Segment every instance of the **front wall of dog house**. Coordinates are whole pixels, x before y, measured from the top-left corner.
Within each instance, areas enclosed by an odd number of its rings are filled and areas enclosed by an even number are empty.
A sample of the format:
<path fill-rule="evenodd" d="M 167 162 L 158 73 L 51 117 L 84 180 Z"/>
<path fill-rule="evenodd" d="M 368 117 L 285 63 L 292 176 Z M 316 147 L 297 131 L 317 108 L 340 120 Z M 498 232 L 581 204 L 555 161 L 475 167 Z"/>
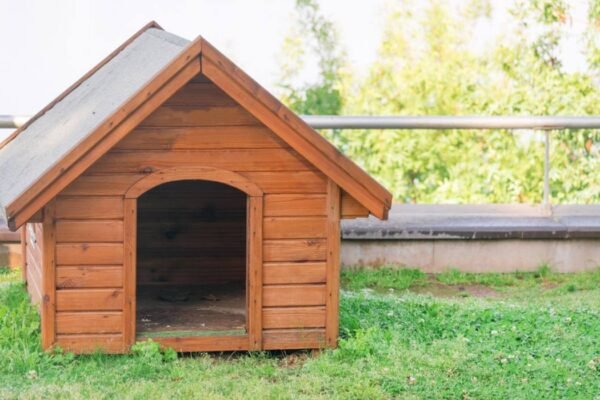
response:
<path fill-rule="evenodd" d="M 78 352 L 92 351 L 99 346 L 110 352 L 126 351 L 123 344 L 124 321 L 123 272 L 124 251 L 123 198 L 129 187 L 149 173 L 176 166 L 207 166 L 236 172 L 253 182 L 264 192 L 262 320 L 264 349 L 316 348 L 334 344 L 326 342 L 326 323 L 337 325 L 337 307 L 334 320 L 326 321 L 328 294 L 334 291 L 333 300 L 337 300 L 338 282 L 335 278 L 335 287 L 327 285 L 327 265 L 337 261 L 339 249 L 339 235 L 328 242 L 327 237 L 332 225 L 328 224 L 327 195 L 335 185 L 211 82 L 200 76 L 186 85 L 58 196 L 54 204 L 56 274 L 55 279 L 55 342 L 66 349 Z M 353 215 L 366 212 L 346 196 L 343 203 L 353 210 Z M 339 224 L 339 217 L 332 224 Z"/>

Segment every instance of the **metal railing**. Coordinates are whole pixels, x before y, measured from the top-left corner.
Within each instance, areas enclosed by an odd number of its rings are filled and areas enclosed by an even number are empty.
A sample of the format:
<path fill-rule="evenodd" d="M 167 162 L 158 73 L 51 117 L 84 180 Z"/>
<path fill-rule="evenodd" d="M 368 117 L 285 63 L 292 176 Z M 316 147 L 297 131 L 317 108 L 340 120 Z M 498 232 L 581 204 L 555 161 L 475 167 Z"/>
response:
<path fill-rule="evenodd" d="M 315 129 L 368 129 L 439 130 L 462 129 L 506 129 L 513 130 L 520 129 L 544 131 L 544 173 L 543 206 L 550 206 L 550 134 L 552 130 L 571 129 L 600 129 L 600 116 L 350 116 L 306 115 L 301 118 Z M 17 128 L 25 124 L 29 117 L 25 116 L 0 115 L 0 128 Z"/>

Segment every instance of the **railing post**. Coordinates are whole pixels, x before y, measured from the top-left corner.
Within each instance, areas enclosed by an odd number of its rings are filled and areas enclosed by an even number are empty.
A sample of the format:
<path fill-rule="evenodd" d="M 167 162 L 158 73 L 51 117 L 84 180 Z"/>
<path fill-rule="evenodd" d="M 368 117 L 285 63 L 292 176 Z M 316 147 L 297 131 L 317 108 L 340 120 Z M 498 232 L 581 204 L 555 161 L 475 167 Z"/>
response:
<path fill-rule="evenodd" d="M 543 196 L 543 205 L 546 209 L 550 209 L 550 179 L 549 175 L 550 171 L 550 130 L 545 128 L 544 133 L 544 144 L 545 148 L 544 159 L 544 173 Z"/>

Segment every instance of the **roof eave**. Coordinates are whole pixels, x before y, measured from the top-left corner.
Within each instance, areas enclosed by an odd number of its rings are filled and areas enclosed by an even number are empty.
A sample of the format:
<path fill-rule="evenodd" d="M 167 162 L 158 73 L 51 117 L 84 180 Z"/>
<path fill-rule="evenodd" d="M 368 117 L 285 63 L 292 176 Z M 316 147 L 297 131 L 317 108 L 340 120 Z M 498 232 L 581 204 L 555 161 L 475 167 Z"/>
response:
<path fill-rule="evenodd" d="M 16 230 L 30 219 L 37 212 L 44 207 L 46 203 L 80 175 L 71 172 L 79 162 L 89 166 L 99 159 L 105 152 L 91 152 L 92 148 L 100 141 L 104 141 L 118 128 L 126 123 L 130 114 L 139 109 L 151 99 L 181 72 L 188 68 L 186 77 L 190 79 L 201 71 L 201 67 L 199 58 L 202 50 L 202 38 L 199 36 L 187 46 L 167 65 L 156 74 L 139 90 L 125 102 L 111 115 L 102 122 L 88 135 L 87 139 L 74 148 L 60 163 L 56 164 L 11 203 L 2 207 L 9 229 Z M 147 111 L 148 115 L 162 104 L 168 96 Z M 193 69 L 188 67 L 194 60 L 198 61 Z M 72 174 L 72 179 L 64 178 L 68 174 Z M 181 81 L 179 88 L 188 82 Z M 113 139 L 115 144 L 121 138 Z"/>

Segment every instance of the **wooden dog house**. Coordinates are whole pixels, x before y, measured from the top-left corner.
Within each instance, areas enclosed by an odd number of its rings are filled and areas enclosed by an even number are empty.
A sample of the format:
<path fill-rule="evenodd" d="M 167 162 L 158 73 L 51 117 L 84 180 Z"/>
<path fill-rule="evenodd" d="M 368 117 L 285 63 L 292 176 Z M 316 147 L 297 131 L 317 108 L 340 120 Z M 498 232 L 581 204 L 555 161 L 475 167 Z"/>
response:
<path fill-rule="evenodd" d="M 338 333 L 340 219 L 369 216 L 385 219 L 391 204 L 391 194 L 330 144 L 202 38 L 190 42 L 162 30 L 156 23 L 149 23 L 0 145 L 0 211 L 13 231 L 21 226 L 27 288 L 41 315 L 43 349 L 56 345 L 78 353 L 102 349 L 110 353 L 126 352 L 135 341 L 149 337 L 179 351 L 220 351 L 335 347 Z"/>

